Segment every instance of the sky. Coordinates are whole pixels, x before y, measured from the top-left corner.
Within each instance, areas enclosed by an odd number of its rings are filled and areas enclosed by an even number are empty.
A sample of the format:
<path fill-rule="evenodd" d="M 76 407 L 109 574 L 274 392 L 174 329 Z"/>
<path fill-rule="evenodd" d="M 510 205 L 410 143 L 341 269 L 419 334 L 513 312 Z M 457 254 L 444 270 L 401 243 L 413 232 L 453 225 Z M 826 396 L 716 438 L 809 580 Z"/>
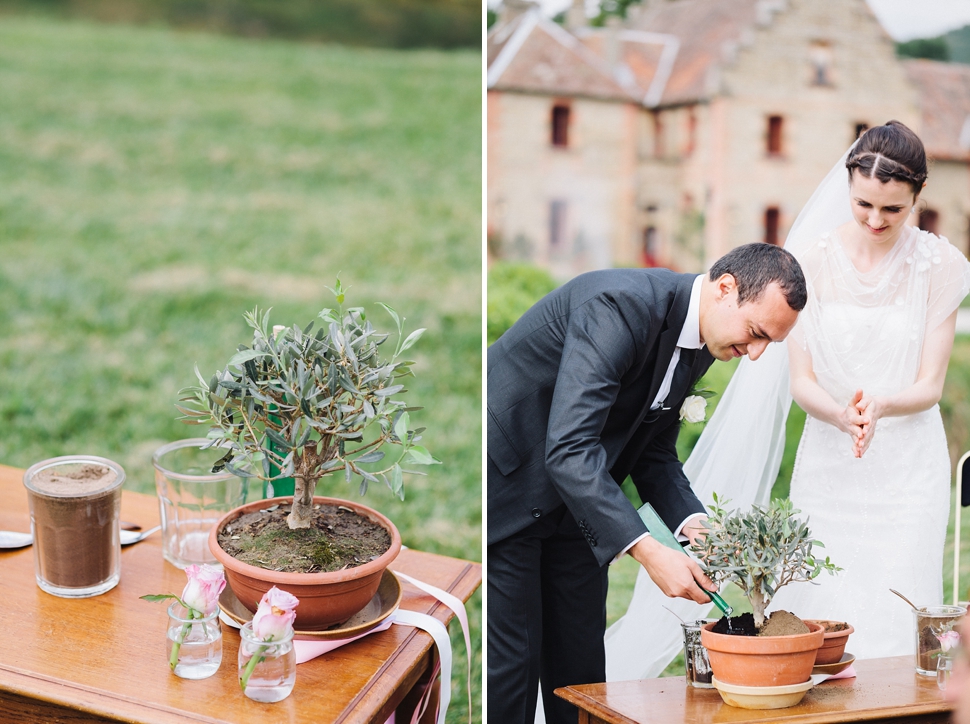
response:
<path fill-rule="evenodd" d="M 933 37 L 954 29 L 970 24 L 970 0 L 866 0 L 889 34 L 897 41 L 904 41 L 916 38 Z M 540 0 L 543 9 L 551 16 L 571 6 L 571 0 Z M 588 11 L 592 11 L 597 4 L 596 0 L 587 0 Z M 488 0 L 488 6 L 493 9 L 500 4 L 500 0 Z"/>

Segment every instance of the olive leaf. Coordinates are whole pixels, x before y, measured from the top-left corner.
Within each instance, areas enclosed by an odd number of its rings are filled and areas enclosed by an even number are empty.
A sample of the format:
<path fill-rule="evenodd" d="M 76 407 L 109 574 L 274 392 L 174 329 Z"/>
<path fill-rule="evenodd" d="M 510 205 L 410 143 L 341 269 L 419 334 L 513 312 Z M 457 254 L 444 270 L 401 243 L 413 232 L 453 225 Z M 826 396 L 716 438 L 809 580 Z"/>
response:
<path fill-rule="evenodd" d="M 831 574 L 843 570 L 831 563 L 828 557 L 822 562 L 811 555 L 813 546 L 823 547 L 821 542 L 814 539 L 806 522 L 795 517 L 799 512 L 788 499 L 774 499 L 767 507 L 755 505 L 747 512 L 724 510 L 728 502 L 714 494 L 707 523 L 708 532 L 690 548 L 698 555 L 705 572 L 716 583 L 735 582 L 742 590 L 752 606 L 756 626 L 760 628 L 765 620 L 765 610 L 779 588 L 793 582 L 811 582 L 824 570 Z"/>
<path fill-rule="evenodd" d="M 439 463 L 424 446 L 415 445 L 422 430 L 410 430 L 410 412 L 421 408 L 409 406 L 399 397 L 408 391 L 398 380 L 412 374 L 413 361 L 398 358 L 422 337 L 423 328 L 404 336 L 404 318 L 388 306 L 381 303 L 394 322 L 398 345 L 389 358 L 382 357 L 382 345 L 390 336 L 374 328 L 361 307 L 343 307 L 347 289 L 338 278 L 332 289 L 337 308 L 325 308 L 309 324 L 271 327 L 269 310 L 256 309 L 243 315 L 253 334 L 251 345 L 239 345 L 223 368 L 207 379 L 195 368 L 198 385 L 180 390 L 177 408 L 186 424 L 207 424 L 210 444 L 228 450 L 215 466 L 241 476 L 270 480 L 293 476 L 299 488 L 307 485 L 312 493 L 319 479 L 343 471 L 346 484 L 356 479 L 363 495 L 369 483 L 384 480 L 397 497 L 404 498 L 402 462 L 426 465 Z M 379 470 L 363 470 L 358 464 L 380 463 L 386 466 Z M 398 449 L 393 455 L 378 449 L 387 445 Z"/>

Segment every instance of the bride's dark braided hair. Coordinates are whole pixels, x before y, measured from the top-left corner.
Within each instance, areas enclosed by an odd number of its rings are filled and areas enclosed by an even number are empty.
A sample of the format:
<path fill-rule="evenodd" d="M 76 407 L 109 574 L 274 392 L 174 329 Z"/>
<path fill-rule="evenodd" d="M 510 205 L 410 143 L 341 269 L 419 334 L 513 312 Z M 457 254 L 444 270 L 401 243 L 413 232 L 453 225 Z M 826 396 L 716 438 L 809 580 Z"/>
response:
<path fill-rule="evenodd" d="M 856 169 L 865 178 L 876 178 L 882 183 L 894 180 L 909 184 L 912 188 L 915 195 L 919 194 L 927 177 L 927 161 L 924 147 L 918 136 L 900 121 L 891 120 L 884 125 L 871 128 L 864 133 L 850 153 L 846 161 L 850 182 Z"/>

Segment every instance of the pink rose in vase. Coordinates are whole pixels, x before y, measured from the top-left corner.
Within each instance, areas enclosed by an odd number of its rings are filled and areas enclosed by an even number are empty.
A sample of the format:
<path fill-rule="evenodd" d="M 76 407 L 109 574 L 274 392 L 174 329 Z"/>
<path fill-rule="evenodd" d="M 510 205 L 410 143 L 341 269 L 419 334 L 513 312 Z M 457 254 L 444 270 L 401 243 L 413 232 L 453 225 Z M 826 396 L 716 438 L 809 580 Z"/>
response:
<path fill-rule="evenodd" d="M 226 585 L 224 574 L 221 568 L 208 565 L 190 565 L 185 570 L 188 580 L 180 598 L 174 594 L 164 594 L 144 595 L 139 598 L 157 603 L 169 599 L 175 599 L 187 612 L 188 620 L 205 619 L 216 611 L 219 597 Z M 173 645 L 169 661 L 170 668 L 175 671 L 178 664 L 181 645 L 191 628 L 192 623 L 187 623 L 182 626 L 180 635 Z"/>
<path fill-rule="evenodd" d="M 273 586 L 261 599 L 251 624 L 253 635 L 260 641 L 266 643 L 266 647 L 261 645 L 247 663 L 240 677 L 240 687 L 244 692 L 255 667 L 265 659 L 264 655 L 271 646 L 271 642 L 283 640 L 292 636 L 295 617 L 295 609 L 300 601 L 294 596 Z"/>
<path fill-rule="evenodd" d="M 208 565 L 193 565 L 186 567 L 185 572 L 189 581 L 183 590 L 181 598 L 182 605 L 189 609 L 208 615 L 215 611 L 218 606 L 219 597 L 226 585 L 224 575 L 221 569 Z"/>

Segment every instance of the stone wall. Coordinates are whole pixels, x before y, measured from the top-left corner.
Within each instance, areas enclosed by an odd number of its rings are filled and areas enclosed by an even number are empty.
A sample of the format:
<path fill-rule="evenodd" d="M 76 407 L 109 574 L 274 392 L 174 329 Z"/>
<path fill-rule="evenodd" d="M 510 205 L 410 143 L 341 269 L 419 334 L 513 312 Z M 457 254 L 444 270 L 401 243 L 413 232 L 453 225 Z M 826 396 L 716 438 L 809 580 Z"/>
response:
<path fill-rule="evenodd" d="M 504 258 L 525 258 L 549 269 L 559 278 L 568 278 L 583 271 L 630 263 L 635 202 L 637 119 L 639 110 L 631 103 L 572 98 L 558 98 L 530 94 L 492 91 L 488 92 L 488 217 L 489 231 Z M 552 107 L 558 103 L 569 106 L 568 146 L 562 148 L 551 145 Z M 552 213 L 559 213 L 562 227 L 558 244 L 552 238 Z"/>

